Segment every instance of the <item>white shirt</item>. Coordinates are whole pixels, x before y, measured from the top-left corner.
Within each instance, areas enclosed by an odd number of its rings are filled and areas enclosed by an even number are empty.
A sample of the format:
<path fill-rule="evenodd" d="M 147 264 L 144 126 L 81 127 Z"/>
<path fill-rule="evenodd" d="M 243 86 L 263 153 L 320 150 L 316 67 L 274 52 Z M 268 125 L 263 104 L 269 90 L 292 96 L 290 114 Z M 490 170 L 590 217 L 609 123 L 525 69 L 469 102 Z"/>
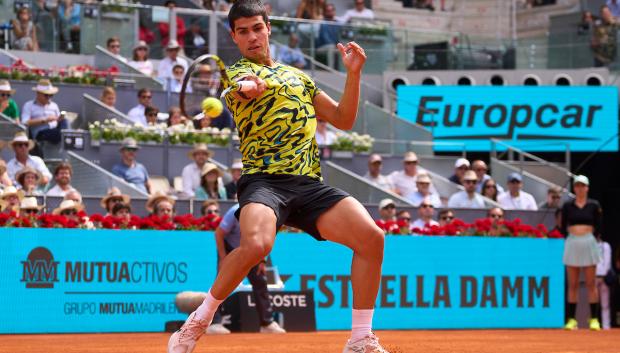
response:
<path fill-rule="evenodd" d="M 26 162 L 26 165 L 24 165 L 19 162 L 14 158 L 10 160 L 7 164 L 7 172 L 9 177 L 15 185 L 16 184 L 15 175 L 22 169 L 27 166 L 37 170 L 50 181 L 53 176 L 41 158 L 36 156 L 29 156 Z"/>
<path fill-rule="evenodd" d="M 43 106 L 35 102 L 35 100 L 30 100 L 24 104 L 21 114 L 21 123 L 26 125 L 29 120 L 39 119 L 44 117 L 53 116 L 60 117 L 60 111 L 58 105 L 54 102 L 51 101 L 47 104 Z M 38 125 L 30 127 L 31 133 L 35 139 L 40 131 L 57 128 L 58 124 L 56 120 L 48 123 Z"/>
<path fill-rule="evenodd" d="M 497 202 L 501 205 L 503 209 L 508 210 L 538 210 L 537 203 L 532 195 L 523 191 L 519 191 L 519 195 L 516 197 L 512 197 L 509 191 L 499 194 L 497 198 Z"/>
<path fill-rule="evenodd" d="M 474 193 L 471 199 L 465 190 L 454 193 L 449 199 L 448 203 L 448 207 L 455 208 L 485 208 L 485 203 L 483 198 L 480 194 Z"/>
<path fill-rule="evenodd" d="M 441 200 L 437 193 L 431 192 L 429 195 L 425 196 L 418 191 L 415 191 L 415 192 L 405 195 L 405 198 L 409 200 L 415 207 L 418 207 L 421 203 L 426 197 L 429 197 L 432 205 L 436 208 L 438 208 L 442 206 Z"/>
<path fill-rule="evenodd" d="M 55 185 L 54 187 L 50 189 L 46 192 L 46 196 L 59 197 L 65 197 L 65 196 L 68 192 L 76 190 L 73 187 L 69 186 L 69 189 L 66 191 L 62 190 L 59 185 Z"/>
<path fill-rule="evenodd" d="M 148 124 L 145 115 L 145 106 L 141 104 L 138 104 L 138 105 L 131 109 L 127 114 L 128 117 L 132 122 L 137 123 L 143 126 L 147 126 Z"/>
<path fill-rule="evenodd" d="M 325 135 L 322 134 L 317 130 L 315 134 L 316 141 L 318 146 L 329 146 L 333 144 L 336 140 L 336 134 L 331 131 L 326 131 Z"/>
<path fill-rule="evenodd" d="M 418 166 L 416 176 L 408 176 L 405 172 L 401 170 L 392 172 L 388 177 L 393 185 L 395 190 L 401 195 L 407 195 L 417 191 L 416 180 L 417 182 L 417 175 L 426 171 Z M 431 186 L 431 190 L 433 190 L 433 186 Z"/>
<path fill-rule="evenodd" d="M 417 218 L 410 226 L 411 230 L 415 229 L 416 228 L 424 230 L 424 229 L 429 228 L 433 226 L 439 226 L 439 223 L 436 221 L 431 219 L 429 222 L 426 222 L 420 218 Z"/>
<path fill-rule="evenodd" d="M 182 82 L 178 81 L 175 79 L 171 79 L 169 82 L 169 87 L 170 92 L 178 93 L 181 92 L 182 86 Z M 191 93 L 194 91 L 189 83 L 186 89 L 186 93 Z"/>
<path fill-rule="evenodd" d="M 337 18 L 338 21 L 342 23 L 347 23 L 352 18 L 357 18 L 374 19 L 374 13 L 371 9 L 365 8 L 360 12 L 359 12 L 355 9 L 351 9 L 347 10 L 343 16 L 339 18 Z"/>
<path fill-rule="evenodd" d="M 157 71 L 158 78 L 165 82 L 168 79 L 173 79 L 173 75 L 172 70 L 175 65 L 179 64 L 184 67 L 184 71 L 187 71 L 188 65 L 186 61 L 182 57 L 177 57 L 175 61 L 172 60 L 168 57 L 166 57 L 160 61 L 158 68 L 158 73 Z"/>
<path fill-rule="evenodd" d="M 611 248 L 608 242 L 598 242 L 598 245 L 601 252 L 601 261 L 597 264 L 596 269 L 596 276 L 605 276 L 611 267 Z"/>
<path fill-rule="evenodd" d="M 193 162 L 185 166 L 182 171 L 183 188 L 183 192 L 189 197 L 195 196 L 196 189 L 200 186 L 201 176 L 201 170 L 195 162 Z"/>
<path fill-rule="evenodd" d="M 153 63 L 149 60 L 143 61 L 136 61 L 132 60 L 127 63 L 131 66 L 143 73 L 144 75 L 151 76 L 153 75 L 154 69 Z"/>
<path fill-rule="evenodd" d="M 367 172 L 364 176 L 365 179 L 369 181 L 376 186 L 384 189 L 393 190 L 394 187 L 392 183 L 388 177 L 380 174 L 375 178 L 373 177 Z"/>

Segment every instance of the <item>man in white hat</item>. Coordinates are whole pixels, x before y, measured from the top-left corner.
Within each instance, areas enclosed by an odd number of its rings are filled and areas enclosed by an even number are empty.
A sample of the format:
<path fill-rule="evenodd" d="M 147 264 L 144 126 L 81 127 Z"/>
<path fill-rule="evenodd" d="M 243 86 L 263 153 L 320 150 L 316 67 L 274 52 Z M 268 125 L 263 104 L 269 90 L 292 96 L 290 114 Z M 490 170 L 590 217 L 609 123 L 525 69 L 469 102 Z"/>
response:
<path fill-rule="evenodd" d="M 35 216 L 39 214 L 39 213 L 43 208 L 43 206 L 38 205 L 38 202 L 36 197 L 24 197 L 21 201 L 19 209 L 20 216 Z"/>
<path fill-rule="evenodd" d="M 394 187 L 391 181 L 388 177 L 381 174 L 382 166 L 382 157 L 378 154 L 374 153 L 369 156 L 368 163 L 368 172 L 363 177 L 380 188 L 392 191 Z"/>
<path fill-rule="evenodd" d="M 166 47 L 166 57 L 160 61 L 158 68 L 158 77 L 161 81 L 165 83 L 170 79 L 174 79 L 173 72 L 173 67 L 178 64 L 182 66 L 185 72 L 187 71 L 188 65 L 185 59 L 178 56 L 178 54 L 181 48 L 179 44 L 176 40 L 170 40 Z"/>
<path fill-rule="evenodd" d="M 10 186 L 5 188 L 0 197 L 0 199 L 5 205 L 5 209 L 14 210 L 19 209 L 20 203 L 24 196 L 23 191 L 19 190 L 14 186 Z"/>
<path fill-rule="evenodd" d="M 195 144 L 193 149 L 188 154 L 189 158 L 193 160 L 193 162 L 185 166 L 182 171 L 183 189 L 183 193 L 188 197 L 194 197 L 196 190 L 201 186 L 201 174 L 204 166 L 212 155 L 211 150 L 210 152 L 206 143 Z"/>
<path fill-rule="evenodd" d="M 389 176 L 390 181 L 394 186 L 394 191 L 401 196 L 407 195 L 417 190 L 416 186 L 417 174 L 420 172 L 424 171 L 422 168 L 418 167 L 418 157 L 415 152 L 409 151 L 404 154 L 403 161 L 403 170 L 394 171 Z"/>
<path fill-rule="evenodd" d="M 16 174 L 25 167 L 30 167 L 40 172 L 42 176 L 40 180 L 40 185 L 45 185 L 48 183 L 52 176 L 49 170 L 41 158 L 36 156 L 32 156 L 28 153 L 34 148 L 34 142 L 28 138 L 24 132 L 18 132 L 9 143 L 16 156 L 7 163 L 7 174 L 14 184 L 16 181 Z"/>
<path fill-rule="evenodd" d="M 59 143 L 61 139 L 61 130 L 68 128 L 68 124 L 61 114 L 58 105 L 52 101 L 52 97 L 58 92 L 58 88 L 53 86 L 49 80 L 45 79 L 41 79 L 33 89 L 36 93 L 36 98 L 25 103 L 22 110 L 21 119 L 21 123 L 28 126 L 30 132 L 34 139 L 38 141 L 48 141 L 55 144 Z"/>
<path fill-rule="evenodd" d="M 17 104 L 11 97 L 15 92 L 15 90 L 11 88 L 9 81 L 5 80 L 0 80 L 0 112 L 5 115 L 11 118 L 15 119 L 19 119 L 19 109 Z"/>
<path fill-rule="evenodd" d="M 484 199 L 480 194 L 476 192 L 477 176 L 475 172 L 471 170 L 469 170 L 464 173 L 464 175 L 462 179 L 465 190 L 457 192 L 450 197 L 448 203 L 448 207 L 453 208 L 485 208 L 485 204 Z"/>
<path fill-rule="evenodd" d="M 235 200 L 237 199 L 237 183 L 240 178 L 242 174 L 243 164 L 241 159 L 235 159 L 232 164 L 229 170 L 231 175 L 232 179 L 229 183 L 225 185 L 227 196 L 228 199 Z"/>
<path fill-rule="evenodd" d="M 112 173 L 122 178 L 129 183 L 133 184 L 135 186 L 140 190 L 146 193 L 150 193 L 150 185 L 149 174 L 145 166 L 136 161 L 136 153 L 140 148 L 137 144 L 136 140 L 132 138 L 125 138 L 120 149 L 121 157 L 121 162 L 114 165 L 112 169 Z"/>
<path fill-rule="evenodd" d="M 470 163 L 467 159 L 463 158 L 458 158 L 455 162 L 454 168 L 455 172 L 452 176 L 449 177 L 449 180 L 454 183 L 461 185 L 465 185 L 463 183 L 463 178 L 465 174 L 465 172 L 469 170 L 470 168 Z"/>

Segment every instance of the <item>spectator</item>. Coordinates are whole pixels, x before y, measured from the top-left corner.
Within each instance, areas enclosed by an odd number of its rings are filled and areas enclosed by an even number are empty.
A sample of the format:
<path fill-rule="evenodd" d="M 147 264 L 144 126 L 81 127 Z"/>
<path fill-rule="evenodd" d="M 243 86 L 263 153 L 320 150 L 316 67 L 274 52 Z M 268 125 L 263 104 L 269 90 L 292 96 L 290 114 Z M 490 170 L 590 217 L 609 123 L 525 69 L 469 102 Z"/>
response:
<path fill-rule="evenodd" d="M 136 153 L 140 148 L 134 139 L 129 137 L 124 139 L 120 148 L 121 162 L 114 165 L 112 169 L 112 173 L 122 178 L 127 182 L 134 185 L 139 190 L 146 193 L 150 193 L 150 184 L 148 171 L 144 166 L 136 161 Z"/>
<path fill-rule="evenodd" d="M 323 13 L 325 4 L 325 0 L 301 0 L 297 8 L 296 13 L 296 18 L 302 19 L 317 20 L 323 20 Z"/>
<path fill-rule="evenodd" d="M 194 118 L 193 122 L 196 129 L 201 130 L 199 129 L 204 129 L 208 127 L 211 127 L 212 121 L 213 119 L 205 115 L 198 115 L 198 116 Z"/>
<path fill-rule="evenodd" d="M 393 191 L 394 187 L 389 178 L 381 174 L 382 164 L 383 166 L 382 157 L 378 154 L 374 153 L 369 156 L 368 163 L 368 172 L 364 176 L 365 180 L 366 179 L 376 186 L 386 190 Z"/>
<path fill-rule="evenodd" d="M 449 209 L 442 209 L 439 213 L 439 215 L 438 220 L 439 226 L 444 227 L 452 222 L 455 218 L 453 210 Z"/>
<path fill-rule="evenodd" d="M 335 133 L 329 130 L 327 121 L 324 120 L 317 117 L 317 126 L 315 134 L 315 138 L 318 146 L 321 147 L 326 146 L 330 146 L 334 144 L 337 138 Z"/>
<path fill-rule="evenodd" d="M 439 208 L 442 204 L 439 195 L 431 190 L 431 184 L 432 180 L 430 176 L 426 173 L 418 173 L 416 180 L 416 186 L 417 190 L 405 196 L 415 207 L 419 207 L 424 200 L 428 200 L 435 208 Z"/>
<path fill-rule="evenodd" d="M 220 80 L 214 75 L 213 70 L 210 65 L 204 64 L 199 66 L 197 72 L 197 76 L 192 81 L 192 87 L 194 92 L 202 94 L 208 96 L 219 96 Z"/>
<path fill-rule="evenodd" d="M 318 48 L 328 46 L 332 48 L 336 48 L 336 44 L 340 42 L 340 33 L 343 26 L 336 24 L 322 23 L 319 28 L 318 35 L 314 45 Z M 327 3 L 325 6 L 324 21 L 327 22 L 336 22 L 336 10 L 335 5 L 331 3 Z"/>
<path fill-rule="evenodd" d="M 12 22 L 14 38 L 12 45 L 13 49 L 29 51 L 39 51 L 39 45 L 37 37 L 37 31 L 32 19 L 31 11 L 28 7 L 22 6 L 17 11 L 17 18 L 10 21 Z"/>
<path fill-rule="evenodd" d="M 19 186 L 24 193 L 25 196 L 42 196 L 43 194 L 39 187 L 41 175 L 38 171 L 30 167 L 25 167 L 16 174 L 15 178 Z"/>
<path fill-rule="evenodd" d="M 166 47 L 166 57 L 160 61 L 157 73 L 158 77 L 162 82 L 166 83 L 170 79 L 174 79 L 173 71 L 173 67 L 177 64 L 181 65 L 185 72 L 187 69 L 188 65 L 184 58 L 177 57 L 181 47 L 176 40 L 171 40 Z"/>
<path fill-rule="evenodd" d="M 563 189 L 557 186 L 552 186 L 548 188 L 548 189 L 546 202 L 539 208 L 544 209 L 556 209 L 561 207 L 562 190 Z"/>
<path fill-rule="evenodd" d="M 397 194 L 403 196 L 417 191 L 416 184 L 416 179 L 418 172 L 418 156 L 412 151 L 404 153 L 403 164 L 404 167 L 402 171 L 395 171 L 390 174 L 389 178 Z"/>
<path fill-rule="evenodd" d="M 416 229 L 424 231 L 428 229 L 433 226 L 439 226 L 439 223 L 433 219 L 435 211 L 434 207 L 430 198 L 427 197 L 423 199 L 418 208 L 418 212 L 419 218 L 414 221 L 411 226 L 412 231 L 415 235 Z"/>
<path fill-rule="evenodd" d="M 61 113 L 57 104 L 52 101 L 52 97 L 58 92 L 58 88 L 53 86 L 49 80 L 45 79 L 41 79 L 33 89 L 36 93 L 36 98 L 25 103 L 21 116 L 21 123 L 28 126 L 31 136 L 38 141 L 47 141 L 57 145 L 61 140 L 61 129 L 68 129 L 68 124 Z"/>
<path fill-rule="evenodd" d="M 185 23 L 182 17 L 176 15 L 176 39 L 170 39 L 170 30 L 168 21 L 164 22 L 158 22 L 157 26 L 160 33 L 161 41 L 162 46 L 166 47 L 165 46 L 172 42 L 179 43 L 176 45 L 184 46 L 184 38 L 186 30 Z M 172 0 L 166 0 L 163 6 L 167 7 L 171 12 L 176 6 L 176 1 Z"/>
<path fill-rule="evenodd" d="M 64 216 L 73 221 L 80 224 L 81 221 L 78 215 L 79 211 L 84 211 L 84 206 L 80 203 L 75 202 L 72 200 L 63 200 L 59 206 L 59 207 L 53 210 L 53 215 L 60 215 Z"/>
<path fill-rule="evenodd" d="M 147 106 L 145 109 L 145 117 L 147 122 L 147 126 L 152 125 L 156 125 L 158 122 L 158 118 L 159 110 L 157 107 L 151 106 Z"/>
<path fill-rule="evenodd" d="M 111 37 L 107 39 L 106 44 L 106 48 L 108 52 L 112 54 L 118 59 L 123 62 L 127 63 L 127 59 L 122 56 L 121 53 L 121 43 L 119 38 L 117 37 Z"/>
<path fill-rule="evenodd" d="M 54 173 L 54 177 L 56 184 L 53 188 L 49 189 L 46 193 L 46 196 L 63 197 L 65 196 L 67 192 L 75 189 L 70 185 L 72 177 L 72 168 L 70 164 L 66 162 L 62 162 L 56 166 Z"/>
<path fill-rule="evenodd" d="M 189 29 L 185 34 L 184 40 L 185 44 L 185 51 L 187 55 L 192 58 L 196 58 L 201 55 L 208 53 L 208 34 L 202 30 L 203 26 L 201 23 L 201 19 L 196 19 L 191 22 Z"/>
<path fill-rule="evenodd" d="M 505 213 L 503 209 L 499 207 L 493 207 L 487 211 L 487 218 L 492 222 L 490 223 L 494 226 L 498 226 L 500 221 L 504 221 L 504 217 Z"/>
<path fill-rule="evenodd" d="M 404 227 L 407 231 L 407 234 L 410 234 L 412 228 L 411 225 L 411 220 L 412 218 L 408 210 L 402 210 L 398 212 L 396 218 L 397 223 L 399 226 L 401 230 L 401 235 Z"/>
<path fill-rule="evenodd" d="M 15 183 L 16 179 L 15 178 L 18 171 L 28 166 L 39 171 L 42 175 L 41 184 L 44 185 L 48 183 L 52 176 L 50 172 L 41 158 L 36 156 L 31 156 L 28 152 L 34 148 L 34 142 L 28 138 L 24 132 L 17 132 L 14 137 L 9 143 L 16 156 L 7 163 L 7 173 L 12 182 Z"/>
<path fill-rule="evenodd" d="M 12 181 L 7 172 L 7 166 L 6 162 L 2 159 L 0 157 L 0 191 L 4 189 L 6 187 L 13 185 Z M 2 146 L 2 143 L 0 143 L 0 150 Z"/>
<path fill-rule="evenodd" d="M 64 200 L 70 200 L 78 204 L 82 204 L 82 196 L 79 191 L 78 191 L 74 189 L 66 193 L 63 199 Z"/>
<path fill-rule="evenodd" d="M 609 65 L 615 61 L 617 50 L 617 41 L 618 23 L 612 14 L 609 7 L 603 4 L 600 11 L 600 19 L 595 26 L 591 45 L 594 57 L 594 67 L 601 67 Z"/>
<path fill-rule="evenodd" d="M 1 199 L 5 204 L 5 210 L 13 210 L 17 211 L 24 196 L 23 190 L 19 190 L 14 186 L 10 186 L 5 188 L 3 192 L 0 194 Z"/>
<path fill-rule="evenodd" d="M 81 13 L 81 5 L 71 0 L 63 0 L 59 3 L 57 11 L 60 22 L 61 34 L 61 39 L 64 44 L 66 52 L 73 53 L 80 53 L 80 35 Z"/>
<path fill-rule="evenodd" d="M 159 217 L 167 217 L 170 219 L 174 218 L 175 212 L 174 206 L 176 201 L 165 193 L 157 192 L 148 199 L 145 206 L 147 211 L 152 215 Z"/>
<path fill-rule="evenodd" d="M 44 207 L 39 205 L 36 197 L 24 197 L 20 203 L 19 212 L 20 216 L 25 216 L 34 217 L 38 216 L 40 212 Z"/>
<path fill-rule="evenodd" d="M 617 0 L 607 0 L 606 3 L 606 5 L 609 9 L 613 17 L 618 18 L 620 17 L 620 2 Z"/>
<path fill-rule="evenodd" d="M 232 179 L 229 183 L 225 185 L 226 193 L 228 199 L 233 200 L 237 200 L 237 184 L 242 174 L 243 164 L 240 159 L 235 159 L 232 164 L 230 168 L 230 172 Z"/>
<path fill-rule="evenodd" d="M 131 59 L 128 64 L 142 73 L 147 76 L 154 76 L 154 67 L 152 61 L 149 60 L 149 48 L 145 41 L 140 41 L 133 49 L 132 61 Z"/>
<path fill-rule="evenodd" d="M 186 122 L 186 117 L 183 116 L 180 108 L 176 106 L 173 106 L 169 108 L 167 124 L 169 127 L 177 125 L 182 125 Z"/>
<path fill-rule="evenodd" d="M 608 331 L 611 327 L 610 302 L 610 286 L 605 281 L 605 277 L 612 268 L 611 260 L 612 252 L 610 244 L 604 241 L 599 233 L 597 240 L 601 255 L 601 261 L 596 266 L 596 285 L 599 295 L 599 300 L 601 307 L 602 328 Z"/>
<path fill-rule="evenodd" d="M 13 119 L 17 120 L 20 116 L 19 109 L 17 104 L 11 97 L 15 92 L 15 90 L 11 88 L 9 81 L 5 80 L 0 80 L 0 112 L 6 116 Z"/>
<path fill-rule="evenodd" d="M 508 177 L 508 183 L 507 187 L 508 191 L 502 193 L 498 196 L 497 201 L 505 210 L 537 210 L 538 208 L 537 204 L 534 198 L 531 194 L 522 191 L 522 177 L 520 174 L 513 172 Z"/>
<path fill-rule="evenodd" d="M 480 194 L 476 193 L 476 189 L 477 177 L 475 171 L 467 170 L 462 178 L 465 190 L 457 192 L 451 196 L 448 202 L 448 206 L 451 208 L 485 208 L 485 204 L 484 200 Z"/>
<path fill-rule="evenodd" d="M 478 178 L 478 182 L 476 191 L 479 193 L 483 193 L 483 186 L 486 181 L 493 178 L 488 174 L 487 175 L 488 170 L 488 166 L 484 161 L 480 160 L 475 160 L 471 166 Z M 504 191 L 502 187 L 498 185 L 498 191 L 502 192 Z"/>
<path fill-rule="evenodd" d="M 456 160 L 454 168 L 455 172 L 452 176 L 449 177 L 449 180 L 454 183 L 461 185 L 463 185 L 462 179 L 465 174 L 470 168 L 470 163 L 467 159 L 463 158 L 460 158 Z"/>
<path fill-rule="evenodd" d="M 106 196 L 103 197 L 100 203 L 101 207 L 107 212 L 107 216 L 113 214 L 113 209 L 115 205 L 120 204 L 130 205 L 131 199 L 129 195 L 124 194 L 116 187 L 112 187 L 108 189 Z"/>
<path fill-rule="evenodd" d="M 107 106 L 115 109 L 116 99 L 116 92 L 114 88 L 109 86 L 107 86 L 103 88 L 100 98 L 100 101 Z"/>
<path fill-rule="evenodd" d="M 338 20 L 342 23 L 348 23 L 351 19 L 355 18 L 374 19 L 374 12 L 371 10 L 365 7 L 365 0 L 355 0 L 354 4 L 354 8 L 347 10 L 343 16 Z"/>
<path fill-rule="evenodd" d="M 111 215 L 116 218 L 122 221 L 122 226 L 127 227 L 128 226 L 131 220 L 131 211 L 132 213 L 131 207 L 129 204 L 121 202 L 117 203 L 115 203 L 111 211 Z"/>
<path fill-rule="evenodd" d="M 220 213 L 219 204 L 216 200 L 207 200 L 202 203 L 201 210 L 201 214 L 202 216 L 215 215 L 216 217 L 220 217 Z"/>
<path fill-rule="evenodd" d="M 379 219 L 375 221 L 378 226 L 386 232 L 391 233 L 398 233 L 400 230 L 396 221 L 396 205 L 392 199 L 387 198 L 380 201 L 378 209 L 379 211 Z"/>
<path fill-rule="evenodd" d="M 202 170 L 200 187 L 196 191 L 195 197 L 199 200 L 214 199 L 226 199 L 227 195 L 222 178 L 223 174 L 215 164 L 211 163 L 205 163 Z"/>
<path fill-rule="evenodd" d="M 494 179 L 487 179 L 486 181 L 482 183 L 482 189 L 481 194 L 482 196 L 490 199 L 497 202 L 497 197 L 499 193 L 498 189 L 498 185 Z"/>
<path fill-rule="evenodd" d="M 303 54 L 299 46 L 299 38 L 296 33 L 291 33 L 289 36 L 288 46 L 280 46 L 278 51 L 276 60 L 288 65 L 301 69 L 305 68 L 307 63 Z"/>
<path fill-rule="evenodd" d="M 175 64 L 172 69 L 173 77 L 169 81 L 168 90 L 171 92 L 177 93 L 181 92 L 185 71 L 184 65 L 179 64 Z M 192 86 L 188 85 L 186 89 L 186 93 L 192 93 Z"/>
<path fill-rule="evenodd" d="M 592 29 L 594 25 L 595 21 L 594 17 L 591 11 L 583 11 L 581 21 L 578 27 L 578 34 L 583 35 L 585 35 L 589 34 Z"/>
<path fill-rule="evenodd" d="M 188 156 L 193 162 L 185 166 L 182 171 L 183 189 L 183 193 L 190 198 L 195 196 L 195 192 L 201 186 L 201 173 L 205 165 L 213 154 L 209 150 L 207 144 L 203 143 L 194 145 L 192 150 L 188 154 Z"/>
<path fill-rule="evenodd" d="M 143 126 L 147 126 L 147 122 L 145 112 L 146 107 L 151 105 L 152 97 L 152 93 L 150 89 L 146 88 L 143 88 L 139 90 L 137 95 L 138 99 L 138 105 L 132 108 L 127 114 L 130 120 Z"/>

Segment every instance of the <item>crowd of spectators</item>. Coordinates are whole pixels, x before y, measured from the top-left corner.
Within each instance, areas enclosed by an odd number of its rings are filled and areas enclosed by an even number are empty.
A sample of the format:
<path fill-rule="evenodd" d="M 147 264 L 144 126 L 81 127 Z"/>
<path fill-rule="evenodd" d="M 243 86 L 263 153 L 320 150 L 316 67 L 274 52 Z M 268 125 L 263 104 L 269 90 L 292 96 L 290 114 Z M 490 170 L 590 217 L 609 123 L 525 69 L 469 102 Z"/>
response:
<path fill-rule="evenodd" d="M 591 11 L 587 10 L 582 13 L 582 17 L 577 29 L 577 33 L 582 36 L 590 36 L 590 45 L 594 59 L 593 67 L 600 67 L 613 65 L 616 60 L 617 54 L 617 35 L 620 28 L 618 20 L 620 16 L 620 0 L 607 0 L 606 4 L 601 6 L 597 17 Z"/>

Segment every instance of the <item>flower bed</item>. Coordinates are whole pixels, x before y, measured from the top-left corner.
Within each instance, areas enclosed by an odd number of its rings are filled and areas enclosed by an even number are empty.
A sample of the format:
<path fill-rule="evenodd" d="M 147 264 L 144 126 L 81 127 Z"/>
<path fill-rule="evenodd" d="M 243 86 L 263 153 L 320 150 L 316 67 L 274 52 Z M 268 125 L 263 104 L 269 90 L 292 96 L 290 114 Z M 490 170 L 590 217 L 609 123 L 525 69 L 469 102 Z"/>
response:
<path fill-rule="evenodd" d="M 336 141 L 329 147 L 335 151 L 349 151 L 357 153 L 363 153 L 370 152 L 372 149 L 374 140 L 371 136 L 366 134 L 362 135 L 355 132 L 350 133 L 346 133 L 338 132 L 336 135 Z"/>
<path fill-rule="evenodd" d="M 472 223 L 467 223 L 457 219 L 453 221 L 445 226 L 430 226 L 423 229 L 416 228 L 410 229 L 404 221 L 385 221 L 379 220 L 375 223 L 389 235 L 416 235 L 439 236 L 481 236 L 494 237 L 557 238 L 563 238 L 563 235 L 556 229 L 549 231 L 545 225 L 541 224 L 534 226 L 523 224 L 521 219 L 517 218 L 511 221 L 505 220 L 495 224 L 490 220 L 485 218 L 476 220 Z"/>
<path fill-rule="evenodd" d="M 98 70 L 88 65 L 78 65 L 65 68 L 54 68 L 50 69 L 32 68 L 27 67 L 22 60 L 17 60 L 10 66 L 0 65 L 0 79 L 30 81 L 37 81 L 40 79 L 48 79 L 53 83 L 62 83 L 88 85 L 105 85 L 108 77 L 118 75 L 120 71 L 117 67 L 113 66 L 106 70 Z"/>

